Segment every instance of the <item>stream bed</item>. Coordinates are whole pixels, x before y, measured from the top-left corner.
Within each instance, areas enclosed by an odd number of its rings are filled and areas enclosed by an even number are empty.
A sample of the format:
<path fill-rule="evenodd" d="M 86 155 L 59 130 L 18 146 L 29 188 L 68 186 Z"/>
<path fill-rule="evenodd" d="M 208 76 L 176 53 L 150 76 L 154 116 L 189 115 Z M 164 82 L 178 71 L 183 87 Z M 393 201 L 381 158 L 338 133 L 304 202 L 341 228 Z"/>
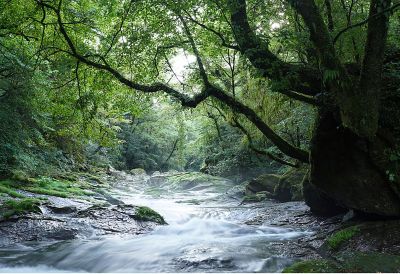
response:
<path fill-rule="evenodd" d="M 182 272 L 278 272 L 303 256 L 307 256 L 307 250 L 297 248 L 298 242 L 307 239 L 311 240 L 314 234 L 312 226 L 303 224 L 317 221 L 308 216 L 308 209 L 302 202 L 280 203 L 270 201 L 241 205 L 238 193 L 240 189 L 227 180 L 216 183 L 192 184 L 172 187 L 161 180 L 149 180 L 149 176 L 133 176 L 125 174 L 122 178 L 118 179 L 113 186 L 113 196 L 127 204 L 147 206 L 159 212 L 169 225 L 158 226 L 148 234 L 122 236 L 93 234 L 89 237 L 70 240 L 48 241 L 31 241 L 0 248 L 0 272 Z"/>

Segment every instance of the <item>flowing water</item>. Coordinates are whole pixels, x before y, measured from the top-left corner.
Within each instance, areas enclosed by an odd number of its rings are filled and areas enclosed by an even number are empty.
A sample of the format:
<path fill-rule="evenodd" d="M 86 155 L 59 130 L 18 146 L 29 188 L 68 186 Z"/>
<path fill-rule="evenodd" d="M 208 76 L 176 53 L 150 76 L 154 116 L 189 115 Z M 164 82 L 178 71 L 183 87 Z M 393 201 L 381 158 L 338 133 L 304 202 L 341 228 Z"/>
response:
<path fill-rule="evenodd" d="M 168 225 L 158 227 L 149 234 L 129 236 L 94 236 L 90 238 L 67 241 L 31 243 L 0 250 L 0 272 L 14 271 L 19 272 L 55 272 L 62 271 L 85 272 L 275 272 L 280 271 L 294 260 L 279 253 L 275 246 L 281 244 L 290 245 L 293 241 L 311 234 L 311 232 L 289 227 L 282 227 L 264 224 L 258 225 L 247 225 L 246 221 L 260 214 L 268 207 L 274 206 L 273 202 L 259 203 L 245 206 L 232 196 L 226 194 L 232 186 L 224 188 L 201 187 L 179 190 L 173 190 L 160 186 L 160 192 L 154 194 L 154 188 L 146 187 L 143 180 L 132 179 L 116 185 L 115 195 L 128 204 L 149 206 L 163 215 Z"/>

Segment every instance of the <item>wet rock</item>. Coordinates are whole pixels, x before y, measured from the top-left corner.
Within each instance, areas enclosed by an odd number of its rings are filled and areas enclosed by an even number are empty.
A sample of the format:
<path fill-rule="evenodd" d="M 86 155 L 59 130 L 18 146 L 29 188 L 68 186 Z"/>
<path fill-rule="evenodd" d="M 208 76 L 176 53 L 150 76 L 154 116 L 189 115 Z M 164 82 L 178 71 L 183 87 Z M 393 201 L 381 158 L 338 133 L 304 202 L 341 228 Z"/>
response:
<path fill-rule="evenodd" d="M 204 174 L 200 172 L 182 172 L 178 173 L 172 172 L 174 173 L 157 173 L 155 176 L 154 174 L 148 179 L 147 184 L 154 187 L 159 186 L 166 188 L 170 190 L 181 191 L 189 190 L 196 191 L 209 189 L 210 190 L 225 190 L 232 186 L 232 182 L 227 179 L 215 176 Z"/>
<path fill-rule="evenodd" d="M 324 272 L 328 271 L 341 272 L 400 272 L 400 220 L 392 220 L 390 221 L 362 221 L 346 223 L 340 223 L 335 227 L 318 231 L 314 237 L 321 239 L 315 248 L 321 259 L 300 262 L 289 267 L 283 272 Z M 309 240 L 314 242 L 313 237 Z"/>
<path fill-rule="evenodd" d="M 372 252 L 380 252 L 390 254 L 400 254 L 400 220 L 392 220 L 390 221 L 373 221 L 357 223 L 359 222 L 353 222 L 353 227 L 357 227 L 358 232 L 344 242 L 335 250 L 330 249 L 327 243 L 322 247 L 333 254 L 338 252 L 349 251 Z"/>
<path fill-rule="evenodd" d="M 154 174 L 149 178 L 148 182 L 147 180 L 148 185 L 153 186 L 159 186 L 167 181 L 167 180 L 166 176 L 160 175 L 154 175 Z"/>
<path fill-rule="evenodd" d="M 305 176 L 307 176 L 308 170 L 308 166 L 304 165 L 299 168 L 292 168 L 281 177 L 279 181 L 274 190 L 274 195 L 276 199 L 282 202 L 294 201 L 298 201 L 303 199 L 302 187 L 302 183 Z"/>
<path fill-rule="evenodd" d="M 23 192 L 29 197 L 45 199 L 40 206 L 41 213 L 31 213 L 13 216 L 7 220 L 0 221 L 0 246 L 6 246 L 17 243 L 28 241 L 37 241 L 68 240 L 78 238 L 86 238 L 95 235 L 116 234 L 120 235 L 129 234 L 140 234 L 148 232 L 153 229 L 156 225 L 165 224 L 164 219 L 156 212 L 148 208 L 144 212 L 142 207 L 124 204 L 119 200 L 114 198 L 106 192 L 101 193 L 101 198 L 92 196 L 90 201 L 81 200 L 43 195 L 33 193 Z M 111 203 L 104 203 L 105 199 Z"/>
<path fill-rule="evenodd" d="M 245 195 L 241 203 L 242 204 L 252 203 L 259 202 L 269 199 L 271 199 L 275 196 L 273 194 L 267 191 L 260 191 L 255 194 L 251 195 Z"/>
<path fill-rule="evenodd" d="M 271 193 L 273 193 L 276 186 L 281 178 L 279 175 L 271 174 L 265 174 L 251 180 L 246 186 L 246 195 L 249 195 L 254 194 L 261 191 L 267 191 Z"/>
<path fill-rule="evenodd" d="M 108 193 L 104 193 L 103 196 L 107 202 L 111 204 L 112 205 L 119 205 L 124 204 L 123 201 L 120 200 L 114 197 L 110 194 Z"/>
<path fill-rule="evenodd" d="M 303 186 L 303 193 L 304 199 L 306 203 L 310 208 L 313 213 L 320 216 L 328 216 L 326 217 L 333 216 L 343 213 L 347 211 L 346 209 L 338 205 L 336 201 L 324 193 L 311 183 L 308 177 L 305 177 L 302 184 Z"/>
<path fill-rule="evenodd" d="M 147 175 L 145 170 L 141 168 L 134 168 L 136 169 L 132 169 L 128 172 L 132 175 L 137 176 L 143 175 Z"/>
<path fill-rule="evenodd" d="M 74 206 L 63 206 L 49 205 L 46 207 L 50 209 L 52 213 L 59 214 L 70 214 L 76 212 L 77 212 L 77 208 Z"/>

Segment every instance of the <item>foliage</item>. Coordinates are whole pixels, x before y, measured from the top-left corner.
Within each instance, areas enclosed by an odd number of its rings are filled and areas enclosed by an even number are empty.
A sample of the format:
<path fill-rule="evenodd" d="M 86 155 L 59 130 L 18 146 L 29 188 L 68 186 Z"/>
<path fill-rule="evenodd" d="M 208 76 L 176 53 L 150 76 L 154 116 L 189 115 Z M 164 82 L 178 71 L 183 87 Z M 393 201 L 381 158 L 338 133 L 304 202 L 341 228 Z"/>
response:
<path fill-rule="evenodd" d="M 284 155 L 250 122 L 218 100 L 207 100 L 195 110 L 182 110 L 175 98 L 152 92 L 148 94 L 139 93 L 118 81 L 117 73 L 107 73 L 104 68 L 96 69 L 72 56 L 75 51 L 92 62 L 109 66 L 127 79 L 141 84 L 164 83 L 190 97 L 200 92 L 202 80 L 194 58 L 195 50 L 188 40 L 188 33 L 184 32 L 182 17 L 186 24 L 202 59 L 209 80 L 240 102 L 253 109 L 262 120 L 293 146 L 308 150 L 316 113 L 315 107 L 292 99 L 280 93 L 287 88 L 288 79 L 268 80 L 238 49 L 229 19 L 230 12 L 226 1 L 195 0 L 185 1 L 123 1 L 65 0 L 61 2 L 60 16 L 75 48 L 71 49 L 60 31 L 56 12 L 48 7 L 40 7 L 41 2 L 53 6 L 57 1 L 29 1 L 18 0 L 0 4 L 0 22 L 3 26 L 0 31 L 0 68 L 12 73 L 0 74 L 0 131 L 0 176 L 7 177 L 16 171 L 34 175 L 54 173 L 67 169 L 87 169 L 87 164 L 105 167 L 111 164 L 123 169 L 143 168 L 149 171 L 176 169 L 181 170 L 199 170 L 202 166 L 208 173 L 225 176 L 230 174 L 242 180 L 241 174 L 251 175 L 270 169 L 276 170 L 277 164 L 249 149 L 250 141 L 259 149 L 271 153 L 289 162 L 291 158 Z M 323 69 L 302 21 L 294 10 L 278 1 L 263 1 L 247 0 L 249 22 L 261 41 L 268 45 L 271 52 L 285 62 L 316 67 L 325 85 L 339 77 L 338 70 Z M 343 33 L 335 43 L 340 62 L 357 66 L 361 64 L 366 37 L 364 27 L 357 27 Z M 344 1 L 333 1 L 331 15 L 335 23 L 331 31 L 332 37 L 356 21 L 363 21 L 368 15 L 368 1 L 357 1 L 348 7 Z M 400 22 L 397 17 L 392 16 L 388 41 L 391 49 L 397 46 Z M 232 128 L 233 121 L 240 123 L 248 134 Z M 324 1 L 316 1 L 324 17 L 327 12 Z M 394 61 L 389 72 L 398 77 L 398 69 Z M 386 119 L 389 125 L 395 124 L 394 119 Z M 398 108 L 392 106 L 392 112 L 398 115 Z"/>

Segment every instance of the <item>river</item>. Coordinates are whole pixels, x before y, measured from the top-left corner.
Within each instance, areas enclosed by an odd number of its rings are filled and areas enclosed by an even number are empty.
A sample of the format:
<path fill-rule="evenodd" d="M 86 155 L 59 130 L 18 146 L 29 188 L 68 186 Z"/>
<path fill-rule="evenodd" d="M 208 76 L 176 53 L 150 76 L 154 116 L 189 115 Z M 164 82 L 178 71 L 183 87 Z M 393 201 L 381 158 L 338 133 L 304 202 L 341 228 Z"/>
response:
<path fill-rule="evenodd" d="M 132 177 L 128 180 L 121 180 L 114 185 L 114 195 L 128 204 L 148 206 L 162 214 L 169 225 L 159 226 L 151 233 L 126 237 L 104 236 L 93 236 L 88 238 L 53 242 L 31 242 L 0 250 L 0 272 L 7 272 L 163 272 L 279 272 L 286 266 L 292 263 L 294 259 L 282 252 L 282 245 L 290 245 L 299 239 L 312 235 L 312 231 L 289 225 L 275 225 L 275 217 L 261 223 L 253 224 L 249 222 L 268 211 L 281 210 L 274 215 L 280 218 L 289 210 L 302 212 L 305 206 L 301 203 L 289 203 L 287 207 L 272 201 L 245 205 L 240 205 L 240 200 L 230 192 L 233 186 L 228 184 L 225 188 L 199 187 L 180 189 L 171 189 L 166 186 L 158 186 L 160 191 L 155 194 L 154 187 L 146 184 L 144 178 Z"/>

